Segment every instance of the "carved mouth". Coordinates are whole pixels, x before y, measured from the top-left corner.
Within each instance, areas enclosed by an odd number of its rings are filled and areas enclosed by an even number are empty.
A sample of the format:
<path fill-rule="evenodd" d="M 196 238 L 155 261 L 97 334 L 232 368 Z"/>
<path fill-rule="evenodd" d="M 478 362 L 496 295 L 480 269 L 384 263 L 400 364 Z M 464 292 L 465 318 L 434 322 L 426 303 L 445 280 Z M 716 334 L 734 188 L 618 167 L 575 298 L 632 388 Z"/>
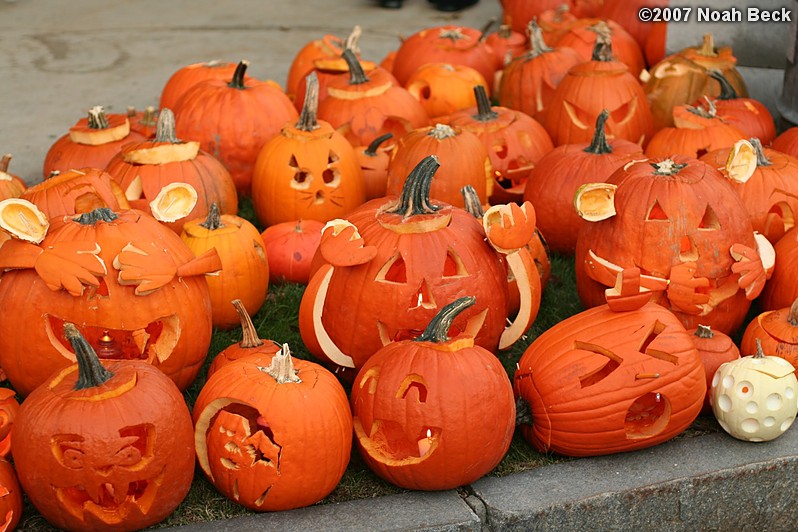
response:
<path fill-rule="evenodd" d="M 414 464 L 422 462 L 433 455 L 439 444 L 442 430 L 437 427 L 424 427 L 419 433 L 415 439 L 408 438 L 400 424 L 393 421 L 375 420 L 372 424 L 370 432 L 367 434 L 359 418 L 355 417 L 353 421 L 356 438 L 360 444 L 374 460 L 387 465 L 394 466 Z M 422 442 L 428 443 L 422 447 Z"/>
<path fill-rule="evenodd" d="M 74 486 L 63 488 L 54 487 L 58 499 L 69 512 L 79 518 L 83 518 L 85 512 L 95 515 L 102 521 L 109 524 L 120 523 L 125 519 L 129 511 L 129 507 L 138 507 L 142 513 L 146 514 L 155 500 L 158 489 L 164 478 L 163 470 L 154 480 L 140 480 L 120 484 L 104 483 L 99 485 L 94 496 L 81 486 Z"/>
<path fill-rule="evenodd" d="M 117 329 L 105 327 L 101 325 L 75 325 L 95 350 L 101 359 L 143 360 L 152 363 L 157 359 L 161 363 L 168 359 L 180 338 L 180 326 L 178 316 L 173 314 L 159 318 L 138 328 L 126 329 Z M 64 336 L 64 319 L 47 314 L 45 318 L 46 333 L 52 345 L 61 355 L 70 360 L 76 360 L 71 346 Z"/>
<path fill-rule="evenodd" d="M 409 328 L 397 328 L 378 320 L 377 327 L 380 338 L 383 345 L 387 345 L 392 342 L 411 339 L 415 339 L 423 333 L 423 329 Z M 481 312 L 470 317 L 463 328 L 459 327 L 458 324 L 454 324 L 450 327 L 448 336 L 453 338 L 463 333 L 476 337 L 481 329 L 485 321 L 488 309 L 486 308 Z"/>

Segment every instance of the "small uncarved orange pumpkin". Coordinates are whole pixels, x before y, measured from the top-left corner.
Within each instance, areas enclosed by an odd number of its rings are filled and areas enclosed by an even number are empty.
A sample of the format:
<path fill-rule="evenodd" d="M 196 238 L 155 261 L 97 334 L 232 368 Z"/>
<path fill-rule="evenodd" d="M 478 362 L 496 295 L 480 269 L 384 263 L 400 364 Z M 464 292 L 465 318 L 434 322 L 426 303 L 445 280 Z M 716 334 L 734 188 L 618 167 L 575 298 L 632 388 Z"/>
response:
<path fill-rule="evenodd" d="M 790 306 L 774 310 L 764 312 L 758 315 L 750 322 L 746 328 L 740 344 L 740 351 L 743 357 L 757 353 L 757 341 L 761 342 L 761 348 L 771 354 L 784 359 L 798 369 L 798 298 Z"/>
<path fill-rule="evenodd" d="M 279 223 L 268 227 L 261 233 L 269 265 L 269 273 L 271 282 L 290 282 L 304 284 L 309 282 L 312 261 L 319 245 L 324 224 L 315 220 L 298 220 Z"/>
<path fill-rule="evenodd" d="M 711 384 L 718 368 L 724 363 L 740 358 L 740 351 L 731 338 L 723 332 L 713 331 L 711 327 L 698 324 L 698 328 L 688 330 L 704 366 L 706 378 L 707 392 L 701 414 L 712 414 L 712 406 L 710 402 L 711 390 Z"/>
<path fill-rule="evenodd" d="M 15 174 L 9 173 L 8 168 L 12 157 L 11 154 L 5 154 L 0 159 L 0 200 L 17 197 L 19 197 L 26 188 L 26 184 L 24 180 Z"/>

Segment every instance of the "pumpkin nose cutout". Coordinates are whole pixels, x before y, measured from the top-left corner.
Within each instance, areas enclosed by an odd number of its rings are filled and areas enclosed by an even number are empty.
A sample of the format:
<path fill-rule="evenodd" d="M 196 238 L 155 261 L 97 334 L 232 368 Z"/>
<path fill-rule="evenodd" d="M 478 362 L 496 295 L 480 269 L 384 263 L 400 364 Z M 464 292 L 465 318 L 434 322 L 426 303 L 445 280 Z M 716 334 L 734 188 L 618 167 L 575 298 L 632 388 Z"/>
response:
<path fill-rule="evenodd" d="M 689 262 L 698 260 L 699 256 L 698 251 L 691 237 L 686 235 L 681 238 L 680 245 L 680 253 L 679 257 L 682 262 Z"/>
<path fill-rule="evenodd" d="M 433 297 L 432 293 L 426 280 L 422 280 L 422 282 L 418 290 L 417 290 L 410 303 L 410 308 L 414 308 L 435 309 L 437 306 Z"/>

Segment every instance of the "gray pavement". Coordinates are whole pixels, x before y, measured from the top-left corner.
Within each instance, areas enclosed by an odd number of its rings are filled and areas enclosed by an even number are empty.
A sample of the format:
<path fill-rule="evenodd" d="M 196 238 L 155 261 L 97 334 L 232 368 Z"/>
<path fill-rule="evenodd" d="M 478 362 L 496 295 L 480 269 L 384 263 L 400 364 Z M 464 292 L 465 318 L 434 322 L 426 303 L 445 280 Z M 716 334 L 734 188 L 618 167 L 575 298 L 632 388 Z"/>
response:
<path fill-rule="evenodd" d="M 230 61 L 250 60 L 250 75 L 284 84 L 290 61 L 303 44 L 328 32 L 344 37 L 356 23 L 363 27 L 362 46 L 364 58 L 377 61 L 399 44 L 398 35 L 409 35 L 419 28 L 452 22 L 477 27 L 500 14 L 498 0 L 486 0 L 458 14 L 445 14 L 434 11 L 425 0 L 405 0 L 405 7 L 397 12 L 380 9 L 369 0 L 230 0 L 226 1 L 0 0 L 0 152 L 13 154 L 10 171 L 33 183 L 41 180 L 41 167 L 47 148 L 94 105 L 103 105 L 112 113 L 157 104 L 161 88 L 172 73 L 186 64 L 214 59 Z M 501 478 L 486 477 L 463 490 L 434 493 L 410 493 L 181 527 L 198 531 L 297 530 L 753 530 L 798 530 L 798 496 L 793 483 L 798 474 L 798 430 L 794 427 L 776 441 L 758 444 L 743 443 L 721 433 L 676 440 L 644 451 L 557 464 Z"/>

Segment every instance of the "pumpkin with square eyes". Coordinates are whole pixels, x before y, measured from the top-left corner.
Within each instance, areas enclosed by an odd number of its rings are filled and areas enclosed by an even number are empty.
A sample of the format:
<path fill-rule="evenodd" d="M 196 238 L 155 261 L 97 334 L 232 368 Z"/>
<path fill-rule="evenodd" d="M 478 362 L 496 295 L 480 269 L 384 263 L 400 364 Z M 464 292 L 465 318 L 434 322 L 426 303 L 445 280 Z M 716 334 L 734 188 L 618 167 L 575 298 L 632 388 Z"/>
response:
<path fill-rule="evenodd" d="M 368 466 L 380 477 L 405 489 L 438 490 L 451 489 L 473 482 L 494 468 L 508 450 L 515 424 L 515 408 L 510 384 L 501 362 L 490 352 L 474 343 L 474 337 L 468 334 L 446 335 L 454 317 L 474 303 L 475 297 L 464 297 L 443 307 L 420 336 L 388 344 L 373 355 L 360 370 L 352 387 L 351 401 L 357 447 Z"/>
<path fill-rule="evenodd" d="M 482 223 L 488 225 L 489 234 L 469 212 L 429 198 L 431 182 L 439 164 L 433 155 L 421 161 L 407 178 L 401 195 L 372 200 L 353 212 L 347 219 L 330 222 L 323 232 L 315 271 L 301 301 L 299 313 L 300 332 L 307 348 L 317 358 L 340 368 L 360 368 L 373 353 L 390 342 L 414 337 L 419 334 L 444 303 L 468 293 L 476 295 L 477 303 L 456 318 L 453 332 L 465 332 L 475 337 L 476 344 L 491 350 L 507 347 L 517 340 L 534 320 L 540 303 L 540 278 L 530 253 L 518 251 L 532 239 L 534 232 L 534 215 L 530 204 L 496 207 L 484 215 Z M 507 268 L 499 255 L 504 257 L 521 290 L 521 310 L 511 325 L 506 327 L 508 299 Z M 499 250 L 498 244 L 507 233 L 520 235 L 515 249 Z"/>
<path fill-rule="evenodd" d="M 133 360 L 101 362 L 92 348 L 74 324 L 66 323 L 62 331 L 74 351 L 77 362 L 55 372 L 27 397 L 17 416 L 12 453 L 22 486 L 33 504 L 50 523 L 65 530 L 138 530 L 159 522 L 172 513 L 189 491 L 194 473 L 193 432 L 190 413 L 179 390 L 165 374 L 146 362 Z"/>
<path fill-rule="evenodd" d="M 256 215 L 263 225 L 268 226 L 288 221 L 307 219 L 324 222 L 346 215 L 365 201 L 365 188 L 358 159 L 351 144 L 327 122 L 317 119 L 318 93 L 319 88 L 315 73 L 311 73 L 308 80 L 308 92 L 300 119 L 295 125 L 286 125 L 280 133 L 263 146 L 255 163 L 252 182 L 252 200 Z"/>
<path fill-rule="evenodd" d="M 581 301 L 588 307 L 602 304 L 606 287 L 614 285 L 618 270 L 633 267 L 640 268 L 646 285 L 656 291 L 654 299 L 674 312 L 688 328 L 695 328 L 699 323 L 728 334 L 740 327 L 752 300 L 762 291 L 771 262 L 772 248 L 764 237 L 755 236 L 750 217 L 741 200 L 716 169 L 702 162 L 686 156 L 674 156 L 668 159 L 643 160 L 625 165 L 590 192 L 587 184 L 575 194 L 580 216 L 590 222 L 583 225 L 577 238 L 575 257 L 577 288 Z"/>

